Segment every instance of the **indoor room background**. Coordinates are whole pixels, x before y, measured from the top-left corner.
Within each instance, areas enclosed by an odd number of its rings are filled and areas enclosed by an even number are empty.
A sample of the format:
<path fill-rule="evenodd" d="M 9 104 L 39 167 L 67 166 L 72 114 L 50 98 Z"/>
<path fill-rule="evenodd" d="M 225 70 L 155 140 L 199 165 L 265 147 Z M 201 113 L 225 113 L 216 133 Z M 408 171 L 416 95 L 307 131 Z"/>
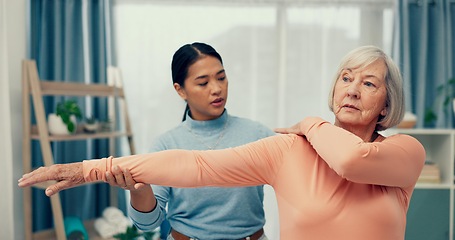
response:
<path fill-rule="evenodd" d="M 436 108 L 437 120 L 431 123 L 424 120 L 427 107 L 433 106 L 438 94 L 436 87 L 454 78 L 455 52 L 453 47 L 455 32 L 455 0 L 218 0 L 92 0 L 24 0 L 16 1 L 0 0 L 0 77 L 0 111 L 5 118 L 0 120 L 0 151 L 5 153 L 0 168 L 6 171 L 0 179 L 7 184 L 1 187 L 7 198 L 0 198 L 0 212 L 6 214 L 0 220 L 0 239 L 23 239 L 22 190 L 15 185 L 22 172 L 21 131 L 21 60 L 35 59 L 41 78 L 50 80 L 101 83 L 107 83 L 106 67 L 117 66 L 121 71 L 137 154 L 148 152 L 154 139 L 180 122 L 185 106 L 184 101 L 176 94 L 172 84 L 170 65 L 173 53 L 185 43 L 204 42 L 213 46 L 221 54 L 229 83 L 229 96 L 226 107 L 230 114 L 256 120 L 271 128 L 290 126 L 307 116 L 320 116 L 331 121 L 333 117 L 328 107 L 328 91 L 341 57 L 353 48 L 363 45 L 377 45 L 386 51 L 400 66 L 404 80 L 407 111 L 417 115 L 416 128 L 454 129 L 454 114 L 444 114 L 452 105 Z M 453 239 L 454 182 L 447 188 L 417 188 L 408 215 L 407 240 L 440 240 Z M 76 215 L 84 220 L 98 217 L 104 208 L 110 205 L 108 185 L 95 184 L 61 192 L 64 214 Z M 108 156 L 108 142 L 101 140 L 69 142 L 55 144 L 53 150 L 56 162 L 69 162 Z M 39 190 L 34 190 L 33 230 L 37 231 L 52 227 L 52 212 L 48 198 Z M 270 239 L 278 239 L 278 214 L 272 188 L 266 187 L 265 207 L 267 220 L 265 230 Z M 88 98 L 78 98 L 85 115 L 107 118 L 106 101 L 95 101 Z M 38 143 L 34 143 L 32 150 L 33 163 L 36 167 L 42 162 Z M 126 141 L 121 141 L 117 155 L 130 154 Z M 53 109 L 61 97 L 45 100 L 46 109 Z M 127 196 L 122 191 L 118 198 L 120 209 L 125 210 Z"/>

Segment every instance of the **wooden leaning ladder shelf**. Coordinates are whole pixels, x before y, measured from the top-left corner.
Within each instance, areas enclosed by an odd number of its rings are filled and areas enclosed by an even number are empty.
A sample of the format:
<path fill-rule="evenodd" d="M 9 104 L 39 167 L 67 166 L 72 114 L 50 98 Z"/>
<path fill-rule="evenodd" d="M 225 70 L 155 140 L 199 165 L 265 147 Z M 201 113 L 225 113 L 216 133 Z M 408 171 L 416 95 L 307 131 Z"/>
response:
<path fill-rule="evenodd" d="M 35 61 L 33 60 L 24 60 L 22 64 L 22 85 L 23 123 L 23 169 L 24 173 L 32 171 L 31 141 L 35 140 L 39 141 L 41 149 L 44 165 L 47 166 L 54 164 L 54 159 L 51 147 L 51 142 L 56 141 L 66 141 L 90 139 L 108 139 L 110 155 L 115 156 L 116 138 L 122 137 L 126 137 L 128 141 L 130 149 L 130 155 L 135 153 L 132 133 L 129 120 L 124 92 L 119 69 L 114 67 L 108 67 L 108 84 L 88 84 L 40 80 Z M 108 97 L 109 116 L 115 125 L 117 121 L 117 116 L 120 116 L 124 130 L 119 130 L 113 129 L 109 132 L 85 133 L 78 133 L 70 135 L 50 135 L 48 129 L 43 101 L 43 96 L 53 96 L 51 95 L 85 97 L 83 96 L 100 97 Z M 59 194 L 50 197 L 54 223 L 55 235 L 58 240 L 66 240 L 64 225 L 64 220 L 60 198 Z M 33 232 L 32 227 L 32 192 L 31 188 L 24 188 L 23 191 L 25 236 L 27 240 L 36 239 L 38 234 Z M 117 206 L 117 190 L 111 187 L 111 194 L 110 199 L 113 206 Z M 36 120 L 36 126 L 32 126 L 31 121 L 31 114 L 32 110 L 31 106 L 32 104 Z M 50 185 L 50 183 L 34 186 L 43 189 Z M 54 235 L 53 230 L 49 230 L 50 234 Z M 44 234 L 44 238 L 48 239 L 50 237 Z"/>

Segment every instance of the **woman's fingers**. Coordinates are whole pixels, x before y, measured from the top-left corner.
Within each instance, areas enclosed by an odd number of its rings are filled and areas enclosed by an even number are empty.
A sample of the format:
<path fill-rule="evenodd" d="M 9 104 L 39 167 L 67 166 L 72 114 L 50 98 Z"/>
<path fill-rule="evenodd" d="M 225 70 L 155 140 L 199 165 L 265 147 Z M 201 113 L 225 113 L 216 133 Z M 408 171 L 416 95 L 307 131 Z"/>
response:
<path fill-rule="evenodd" d="M 111 172 L 107 171 L 105 174 L 107 183 L 112 186 L 115 187 L 120 187 L 117 183 L 114 176 L 113 176 Z"/>
<path fill-rule="evenodd" d="M 274 132 L 279 133 L 285 134 L 289 133 L 288 129 L 286 128 L 276 128 L 275 127 Z"/>
<path fill-rule="evenodd" d="M 48 167 L 41 167 L 29 173 L 24 174 L 18 181 L 18 186 L 21 187 L 26 187 L 31 186 L 35 184 L 51 180 L 56 180 L 56 175 L 51 173 L 51 169 Z"/>
<path fill-rule="evenodd" d="M 293 128 L 295 127 L 292 127 L 288 128 L 276 128 L 273 130 L 277 133 L 288 134 L 298 134 L 300 133 L 299 129 Z"/>
<path fill-rule="evenodd" d="M 134 189 L 137 190 L 139 190 L 148 185 L 144 183 L 142 183 L 138 182 L 140 183 L 135 183 L 134 185 Z"/>
<path fill-rule="evenodd" d="M 106 180 L 111 186 L 123 188 L 123 189 L 133 191 L 137 190 L 141 190 L 147 184 L 141 183 L 137 183 L 132 176 L 129 170 L 127 169 L 123 169 L 123 170 L 118 166 L 114 166 L 110 169 L 112 170 L 105 173 L 106 177 Z"/>
<path fill-rule="evenodd" d="M 137 184 L 134 180 L 131 174 L 128 169 L 126 169 L 122 170 L 119 166 L 116 166 L 112 167 L 110 172 L 106 172 L 106 179 L 107 181 L 111 186 L 120 187 L 126 190 L 131 190 L 129 191 L 135 190 L 142 187 L 143 185 L 135 185 Z"/>
<path fill-rule="evenodd" d="M 302 135 L 303 137 L 304 133 L 301 131 L 300 126 L 300 124 L 298 123 L 291 127 L 285 128 L 276 128 L 273 130 L 277 133 L 286 134 L 293 134 Z"/>
<path fill-rule="evenodd" d="M 111 171 L 107 171 L 105 174 L 106 178 L 106 180 L 111 186 L 116 187 L 123 187 L 125 186 L 125 182 L 123 178 L 123 174 L 120 172 L 119 171 L 117 166 L 111 169 Z"/>
<path fill-rule="evenodd" d="M 123 188 L 127 187 L 127 185 L 125 179 L 124 174 L 122 170 L 119 166 L 114 166 L 111 171 L 118 186 Z"/>
<path fill-rule="evenodd" d="M 136 183 L 128 169 L 124 169 L 126 170 L 123 170 L 123 174 L 125 181 L 126 185 L 129 186 L 134 186 Z"/>
<path fill-rule="evenodd" d="M 67 181 L 60 181 L 46 188 L 45 193 L 49 197 L 57 193 L 62 190 L 70 188 L 74 186 L 75 185 L 71 183 L 73 182 Z"/>

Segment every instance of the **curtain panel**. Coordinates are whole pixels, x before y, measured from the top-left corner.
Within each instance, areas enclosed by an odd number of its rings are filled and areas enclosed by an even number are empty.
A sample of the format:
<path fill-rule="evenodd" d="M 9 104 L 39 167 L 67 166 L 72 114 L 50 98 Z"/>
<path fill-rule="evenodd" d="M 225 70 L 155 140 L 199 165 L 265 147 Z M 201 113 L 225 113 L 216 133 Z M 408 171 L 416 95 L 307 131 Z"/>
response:
<path fill-rule="evenodd" d="M 106 33 L 109 26 L 110 6 L 109 1 L 101 0 L 88 1 L 72 0 L 57 0 L 53 1 L 41 0 L 32 0 L 29 2 L 30 10 L 28 37 L 27 41 L 29 51 L 26 57 L 36 60 L 38 71 L 41 79 L 52 81 L 60 81 L 94 83 L 106 83 L 106 68 L 111 62 L 110 58 L 111 54 L 108 45 L 110 38 Z M 99 217 L 105 207 L 109 206 L 109 186 L 104 184 L 94 184 L 67 190 L 60 193 L 63 212 L 64 216 L 75 216 L 84 220 Z M 92 140 L 88 141 L 52 142 L 52 149 L 55 163 L 67 163 L 109 155 L 107 140 Z M 50 204 L 50 199 L 43 194 L 43 190 L 33 188 L 33 231 L 36 231 L 53 227 L 52 212 Z M 100 120 L 107 119 L 107 99 L 91 99 L 79 97 L 74 97 L 81 107 L 85 117 L 93 116 Z M 43 97 L 46 114 L 55 112 L 56 103 L 73 97 L 63 96 L 56 97 Z M 43 166 L 39 142 L 34 141 L 32 147 L 32 167 Z M 31 121 L 36 123 L 35 118 Z"/>
<path fill-rule="evenodd" d="M 405 87 L 406 101 L 406 105 L 407 111 L 412 112 L 418 116 L 417 127 L 425 127 L 450 128 L 454 127 L 454 114 L 452 100 L 448 105 L 444 106 L 444 92 L 450 91 L 450 88 L 445 88 L 441 91 L 437 91 L 438 86 L 441 86 L 454 78 L 455 60 L 455 50 L 453 46 L 455 39 L 455 1 L 451 0 L 397 0 L 396 5 L 396 25 L 394 39 L 394 58 L 397 59 L 402 70 Z M 430 108 L 437 116 L 436 121 L 432 122 L 425 121 L 425 116 Z M 455 97 L 454 93 L 448 93 L 451 98 Z"/>

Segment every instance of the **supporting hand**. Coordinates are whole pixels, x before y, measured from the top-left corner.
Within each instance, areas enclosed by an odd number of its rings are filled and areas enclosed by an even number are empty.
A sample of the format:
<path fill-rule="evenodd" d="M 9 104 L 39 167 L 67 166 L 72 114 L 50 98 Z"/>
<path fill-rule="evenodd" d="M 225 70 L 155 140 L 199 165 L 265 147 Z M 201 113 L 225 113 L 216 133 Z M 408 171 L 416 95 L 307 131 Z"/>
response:
<path fill-rule="evenodd" d="M 123 188 L 123 189 L 133 191 L 138 191 L 142 190 L 145 186 L 148 186 L 148 184 L 140 183 L 136 182 L 133 178 L 131 174 L 128 169 L 126 169 L 122 170 L 119 166 L 113 166 L 111 170 L 106 172 L 106 179 L 107 181 L 111 186 Z"/>
<path fill-rule="evenodd" d="M 134 209 L 143 212 L 149 212 L 156 208 L 157 202 L 152 189 L 150 185 L 148 184 L 137 182 L 134 180 L 129 170 L 127 169 L 122 169 L 118 166 L 113 166 L 109 172 L 108 170 L 105 174 L 107 182 L 112 186 L 119 187 L 130 191 L 130 202 Z"/>
<path fill-rule="evenodd" d="M 74 187 L 86 183 L 83 175 L 82 162 L 76 162 L 78 163 L 60 164 L 55 164 L 48 167 L 41 167 L 29 173 L 23 175 L 21 179 L 18 180 L 18 187 L 26 187 L 34 185 L 40 183 L 53 180 L 58 182 L 53 184 L 46 188 L 45 194 L 48 196 L 55 194 L 62 190 Z"/>

